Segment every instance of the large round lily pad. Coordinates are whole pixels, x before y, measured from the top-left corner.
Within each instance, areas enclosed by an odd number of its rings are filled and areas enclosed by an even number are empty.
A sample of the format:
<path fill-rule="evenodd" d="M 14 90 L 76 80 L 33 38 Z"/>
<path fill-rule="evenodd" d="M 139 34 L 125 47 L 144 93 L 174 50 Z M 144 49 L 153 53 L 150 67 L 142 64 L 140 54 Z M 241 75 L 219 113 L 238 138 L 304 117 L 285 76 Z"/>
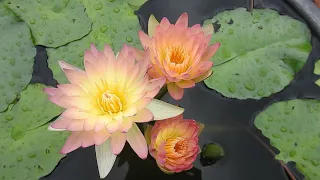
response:
<path fill-rule="evenodd" d="M 78 2 L 78 0 L 54 0 L 56 1 L 48 0 L 7 0 L 7 6 L 11 9 L 23 20 L 28 24 L 32 32 L 36 45 L 43 45 L 49 47 L 58 47 L 66 44 L 72 41 L 77 40 L 81 38 L 90 32 L 92 23 L 90 19 L 86 14 L 83 5 Z"/>
<path fill-rule="evenodd" d="M 312 48 L 310 42 L 311 35 L 308 27 L 299 21 L 286 16 L 279 15 L 276 11 L 268 9 L 254 9 L 251 13 L 242 8 L 221 12 L 211 20 L 206 20 L 204 24 L 213 23 L 218 23 L 220 27 L 211 40 L 212 43 L 221 42 L 221 46 L 212 59 L 215 64 L 213 68 L 214 72 L 212 76 L 205 80 L 206 85 L 227 97 L 242 99 L 252 98 L 253 99 L 259 99 L 280 91 L 290 83 L 294 76 L 304 65 Z"/>
<path fill-rule="evenodd" d="M 134 15 L 134 11 L 130 7 L 126 1 L 104 0 L 82 0 L 87 14 L 93 20 L 92 31 L 87 36 L 82 39 L 61 47 L 55 49 L 51 48 L 47 49 L 49 58 L 48 61 L 49 67 L 53 72 L 54 78 L 60 83 L 66 83 L 67 79 L 60 68 L 57 61 L 62 60 L 79 67 L 83 67 L 83 59 L 84 51 L 90 47 L 90 43 L 94 43 L 101 50 L 105 44 L 111 45 L 115 52 L 120 50 L 124 43 L 137 47 L 141 47 L 137 32 L 140 28 L 139 22 L 138 18 Z"/>
<path fill-rule="evenodd" d="M 268 107 L 268 108 L 256 116 L 254 124 L 262 131 L 263 135 L 269 138 L 272 145 L 281 151 L 276 157 L 276 158 L 285 162 L 294 161 L 297 167 L 307 178 L 312 180 L 320 178 L 320 152 L 319 154 L 320 146 L 320 101 L 316 100 L 301 100 L 297 99 L 284 102 L 277 102 Z"/>
<path fill-rule="evenodd" d="M 30 31 L 27 24 L 19 20 L 10 10 L 5 7 L 4 2 L 0 0 L 0 65 L 0 112 L 5 111 L 10 103 L 12 103 L 16 97 L 26 86 L 30 82 L 32 75 L 34 57 L 36 53 L 36 49 L 35 49 L 31 39 Z"/>
<path fill-rule="evenodd" d="M 48 124 L 45 124 L 50 120 L 61 113 L 62 109 L 53 104 L 46 99 L 43 91 L 44 85 L 29 85 L 21 94 L 21 99 L 9 110 L 0 114 L 0 179 L 18 179 L 37 179 L 51 172 L 55 167 L 58 162 L 63 156 L 59 152 L 68 134 L 67 132 L 52 132 L 47 130 Z"/>

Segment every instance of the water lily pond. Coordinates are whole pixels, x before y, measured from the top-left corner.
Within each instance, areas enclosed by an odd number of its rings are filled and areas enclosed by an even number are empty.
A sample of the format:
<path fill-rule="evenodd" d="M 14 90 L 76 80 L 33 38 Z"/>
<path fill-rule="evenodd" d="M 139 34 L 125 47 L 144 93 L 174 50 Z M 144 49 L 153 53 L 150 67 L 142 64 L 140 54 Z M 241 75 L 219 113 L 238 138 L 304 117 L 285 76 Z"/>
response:
<path fill-rule="evenodd" d="M 183 180 L 320 180 L 320 45 L 318 32 L 310 21 L 294 8 L 293 1 L 277 0 L 0 0 L 0 133 L 0 180 L 132 180 L 136 179 Z"/>

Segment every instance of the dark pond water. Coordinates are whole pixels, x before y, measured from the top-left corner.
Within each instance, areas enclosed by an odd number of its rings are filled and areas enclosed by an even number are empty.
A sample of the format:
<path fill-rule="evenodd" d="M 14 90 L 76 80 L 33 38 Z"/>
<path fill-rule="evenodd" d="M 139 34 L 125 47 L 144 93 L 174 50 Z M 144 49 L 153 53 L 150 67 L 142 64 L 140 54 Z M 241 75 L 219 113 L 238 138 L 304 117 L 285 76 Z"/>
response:
<path fill-rule="evenodd" d="M 270 150 L 277 153 L 276 149 L 271 148 L 267 139 L 262 136 L 259 130 L 254 127 L 252 123 L 256 114 L 261 111 L 274 101 L 286 100 L 294 98 L 320 98 L 320 94 L 318 88 L 312 83 L 317 77 L 312 74 L 315 60 L 320 57 L 320 53 L 316 49 L 320 50 L 320 44 L 317 39 L 312 38 L 313 50 L 309 58 L 307 63 L 301 72 L 297 74 L 295 80 L 287 87 L 282 91 L 270 97 L 262 99 L 258 101 L 252 100 L 235 100 L 226 98 L 214 91 L 210 90 L 202 83 L 197 84 L 195 88 L 186 90 L 184 98 L 178 102 L 165 95 L 162 100 L 183 106 L 186 109 L 184 117 L 191 118 L 206 124 L 206 127 L 200 138 L 200 145 L 202 146 L 208 143 L 215 142 L 220 144 L 224 149 L 226 156 L 212 166 L 202 166 L 199 159 L 196 160 L 194 168 L 188 172 L 181 173 L 176 175 L 166 175 L 161 172 L 156 165 L 154 160 L 150 157 L 146 160 L 140 160 L 131 149 L 127 146 L 116 161 L 115 165 L 106 179 L 111 180 L 123 180 L 148 179 L 197 180 L 284 180 L 289 179 L 284 169 L 274 157 Z M 175 22 L 180 15 L 186 11 L 189 15 L 189 25 L 203 22 L 203 20 L 214 16 L 219 12 L 228 9 L 233 9 L 239 7 L 249 7 L 249 0 L 151 0 L 139 9 L 138 13 L 142 27 L 146 31 L 148 17 L 152 13 L 159 19 L 165 16 L 172 22 Z M 44 180 L 98 180 L 99 178 L 95 157 L 94 147 L 90 147 L 85 149 L 79 149 L 69 154 L 63 159 L 52 173 L 46 177 L 42 178 Z M 46 53 L 44 48 L 38 46 L 38 54 L 36 60 L 33 82 L 41 82 L 48 85 L 53 85 L 57 82 L 52 78 L 52 73 L 47 69 L 46 58 Z M 255 0 L 254 8 L 263 8 L 263 7 L 275 9 L 282 13 L 298 19 L 303 20 L 286 2 L 279 0 Z M 295 175 L 297 179 L 303 179 L 303 176 L 294 170 L 294 163 L 289 163 L 289 166 Z"/>

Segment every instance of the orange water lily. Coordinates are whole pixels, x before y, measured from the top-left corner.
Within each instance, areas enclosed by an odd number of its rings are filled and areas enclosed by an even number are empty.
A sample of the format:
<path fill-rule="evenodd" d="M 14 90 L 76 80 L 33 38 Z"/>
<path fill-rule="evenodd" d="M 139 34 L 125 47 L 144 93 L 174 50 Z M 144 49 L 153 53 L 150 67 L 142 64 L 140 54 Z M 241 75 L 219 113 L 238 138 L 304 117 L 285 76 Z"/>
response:
<path fill-rule="evenodd" d="M 204 124 L 198 123 L 192 119 L 184 119 L 182 113 L 181 115 L 161 121 L 157 121 L 154 126 L 148 125 L 148 127 L 145 131 L 145 135 L 149 146 L 149 151 L 151 156 L 155 158 L 157 164 L 162 171 L 168 174 L 177 173 L 183 171 L 189 170 L 193 167 L 192 163 L 196 160 L 196 158 L 200 151 L 200 148 L 198 144 L 199 139 L 198 137 L 204 127 Z"/>
<path fill-rule="evenodd" d="M 132 148 L 140 158 L 145 159 L 148 153 L 146 141 L 136 123 L 147 122 L 153 120 L 159 120 L 175 116 L 182 113 L 183 109 L 158 100 L 153 99 L 157 94 L 165 82 L 164 78 L 154 79 L 150 80 L 146 73 L 149 66 L 149 58 L 146 53 L 146 57 L 136 63 L 132 48 L 124 45 L 117 57 L 107 44 L 101 52 L 92 44 L 91 49 L 86 51 L 84 57 L 84 61 L 85 71 L 62 61 L 58 62 L 71 84 L 59 84 L 57 88 L 46 88 L 45 91 L 49 96 L 49 100 L 58 105 L 66 109 L 61 115 L 49 128 L 51 130 L 67 130 L 72 132 L 61 151 L 62 154 L 68 153 L 80 147 L 87 147 L 92 145 L 96 145 L 96 153 L 99 171 L 101 178 L 104 178 L 110 171 L 117 156 L 122 150 L 127 140 Z"/>
<path fill-rule="evenodd" d="M 184 13 L 179 18 L 175 24 L 171 24 L 165 16 L 160 23 L 156 20 L 154 16 L 150 16 L 148 24 L 148 35 L 141 31 L 139 33 L 140 40 L 145 50 L 149 50 L 151 62 L 151 66 L 147 73 L 153 78 L 158 78 L 165 77 L 169 93 L 173 98 L 177 100 L 182 98 L 184 92 L 183 88 L 190 88 L 195 86 L 195 83 L 200 82 L 212 74 L 212 69 L 213 64 L 210 60 L 220 46 L 220 42 L 209 46 L 209 44 L 213 31 L 213 25 L 211 24 L 201 28 L 200 24 L 197 24 L 191 27 L 188 27 L 188 14 Z"/>

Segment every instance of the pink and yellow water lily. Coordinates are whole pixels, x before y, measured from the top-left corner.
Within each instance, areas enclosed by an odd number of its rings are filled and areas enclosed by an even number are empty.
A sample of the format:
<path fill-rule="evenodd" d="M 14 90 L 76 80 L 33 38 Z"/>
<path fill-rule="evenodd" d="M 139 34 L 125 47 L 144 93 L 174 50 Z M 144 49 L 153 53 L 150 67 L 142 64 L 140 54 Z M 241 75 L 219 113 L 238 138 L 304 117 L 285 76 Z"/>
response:
<path fill-rule="evenodd" d="M 84 62 L 85 70 L 73 66 L 62 61 L 58 61 L 70 84 L 60 84 L 55 88 L 46 88 L 45 91 L 49 96 L 49 100 L 57 105 L 66 109 L 54 123 L 48 128 L 51 130 L 66 130 L 71 132 L 71 134 L 60 152 L 64 154 L 75 150 L 80 147 L 87 147 L 95 144 L 100 177 L 103 178 L 109 173 L 117 155 L 121 152 L 127 141 L 140 158 L 145 159 L 148 153 L 146 141 L 136 123 L 148 122 L 152 120 L 159 120 L 173 117 L 182 113 L 183 109 L 158 100 L 153 99 L 157 94 L 165 82 L 165 78 L 161 77 L 150 80 L 146 73 L 150 64 L 149 58 L 147 53 L 142 60 L 136 61 L 131 47 L 124 45 L 119 53 L 116 57 L 111 49 L 107 44 L 101 52 L 92 44 L 91 49 L 86 51 L 84 55 Z"/>
<path fill-rule="evenodd" d="M 202 27 L 198 24 L 188 28 L 188 14 L 186 12 L 180 16 L 175 24 L 171 24 L 165 16 L 160 23 L 156 20 L 154 16 L 150 16 L 148 24 L 148 35 L 141 31 L 139 33 L 140 40 L 145 50 L 148 50 L 150 54 L 151 65 L 147 73 L 154 79 L 165 77 L 168 90 L 172 97 L 177 100 L 182 98 L 185 88 L 191 88 L 195 86 L 195 83 L 202 81 L 212 74 L 212 69 L 213 64 L 210 60 L 220 46 L 220 42 L 209 46 L 209 44 L 214 29 L 212 24 Z"/>

